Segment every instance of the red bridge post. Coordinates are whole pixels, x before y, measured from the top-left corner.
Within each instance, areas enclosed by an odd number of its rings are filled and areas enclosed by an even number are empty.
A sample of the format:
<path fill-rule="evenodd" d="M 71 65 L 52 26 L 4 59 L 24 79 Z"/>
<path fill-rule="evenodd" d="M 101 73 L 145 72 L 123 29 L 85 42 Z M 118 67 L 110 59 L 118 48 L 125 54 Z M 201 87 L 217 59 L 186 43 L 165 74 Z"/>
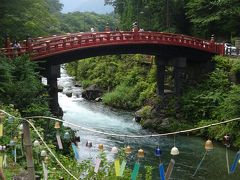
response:
<path fill-rule="evenodd" d="M 29 35 L 27 35 L 26 40 L 26 51 L 30 53 L 32 50 L 32 41 Z"/>
<path fill-rule="evenodd" d="M 216 46 L 215 41 L 214 34 L 211 35 L 210 46 L 213 51 L 216 51 Z"/>
<path fill-rule="evenodd" d="M 4 48 L 5 47 L 6 48 L 10 48 L 10 43 L 11 45 L 10 39 L 7 33 L 5 36 Z"/>
<path fill-rule="evenodd" d="M 46 50 L 49 51 L 50 51 L 50 41 L 46 41 Z"/>
<path fill-rule="evenodd" d="M 61 39 L 63 42 L 63 49 L 66 49 L 66 37 L 64 37 Z"/>

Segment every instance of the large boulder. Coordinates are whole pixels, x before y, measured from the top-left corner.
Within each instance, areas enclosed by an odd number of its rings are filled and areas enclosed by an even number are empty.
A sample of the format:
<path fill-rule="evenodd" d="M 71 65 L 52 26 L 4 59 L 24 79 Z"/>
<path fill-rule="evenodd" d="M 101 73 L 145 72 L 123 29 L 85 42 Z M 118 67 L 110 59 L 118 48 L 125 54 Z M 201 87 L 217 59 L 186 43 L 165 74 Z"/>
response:
<path fill-rule="evenodd" d="M 143 128 L 148 129 L 154 130 L 158 132 L 164 132 L 168 131 L 168 130 L 170 126 L 170 120 L 171 119 L 167 118 L 157 117 L 159 118 L 145 119 L 147 120 L 143 121 L 142 126 Z"/>
<path fill-rule="evenodd" d="M 136 122 L 140 123 L 140 122 L 142 118 L 141 114 L 139 111 L 135 112 L 134 117 L 134 118 Z"/>
<path fill-rule="evenodd" d="M 102 91 L 101 89 L 96 86 L 98 85 L 91 85 L 82 92 L 82 97 L 88 100 L 94 100 L 102 95 Z"/>
<path fill-rule="evenodd" d="M 153 107 L 148 105 L 147 105 L 143 107 L 137 111 L 136 111 L 134 116 L 135 120 L 135 121 L 139 123 L 141 120 L 150 118 L 152 113 Z"/>

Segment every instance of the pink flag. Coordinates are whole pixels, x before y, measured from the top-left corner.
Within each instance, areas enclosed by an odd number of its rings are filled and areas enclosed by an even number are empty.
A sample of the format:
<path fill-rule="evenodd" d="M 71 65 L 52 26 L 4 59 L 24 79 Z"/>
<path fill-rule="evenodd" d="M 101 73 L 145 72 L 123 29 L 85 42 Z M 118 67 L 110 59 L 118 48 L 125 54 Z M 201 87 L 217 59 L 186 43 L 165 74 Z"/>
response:
<path fill-rule="evenodd" d="M 97 173 L 99 169 L 101 161 L 102 160 L 97 158 L 96 160 L 95 169 L 94 167 L 94 172 Z"/>
<path fill-rule="evenodd" d="M 60 135 L 58 133 L 56 136 L 59 149 L 63 149 L 63 148 Z"/>

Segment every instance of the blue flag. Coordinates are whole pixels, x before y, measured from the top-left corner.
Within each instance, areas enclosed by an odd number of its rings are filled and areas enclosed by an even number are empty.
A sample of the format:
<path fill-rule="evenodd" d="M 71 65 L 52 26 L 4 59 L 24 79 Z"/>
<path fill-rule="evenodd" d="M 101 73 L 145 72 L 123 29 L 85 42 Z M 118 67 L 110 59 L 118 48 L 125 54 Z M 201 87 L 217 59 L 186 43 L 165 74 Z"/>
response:
<path fill-rule="evenodd" d="M 165 180 L 164 167 L 162 162 L 159 166 L 160 178 L 161 180 Z"/>
<path fill-rule="evenodd" d="M 76 145 L 73 143 L 71 144 L 73 149 L 76 160 L 79 160 L 80 159 L 78 151 Z"/>
<path fill-rule="evenodd" d="M 238 151 L 236 155 L 233 163 L 230 168 L 230 172 L 229 170 L 230 173 L 234 173 L 234 172 L 236 169 L 237 164 L 239 159 L 240 159 L 240 151 Z"/>

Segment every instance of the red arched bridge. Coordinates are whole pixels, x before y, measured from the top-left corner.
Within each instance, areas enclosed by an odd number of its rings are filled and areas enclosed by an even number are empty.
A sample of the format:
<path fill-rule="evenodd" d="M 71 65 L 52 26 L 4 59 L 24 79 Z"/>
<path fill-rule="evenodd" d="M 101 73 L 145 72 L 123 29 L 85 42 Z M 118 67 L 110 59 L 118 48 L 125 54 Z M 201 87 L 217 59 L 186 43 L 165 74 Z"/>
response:
<path fill-rule="evenodd" d="M 29 38 L 22 43 L 20 48 L 11 47 L 10 41 L 6 39 L 5 48 L 1 48 L 0 52 L 10 58 L 17 55 L 21 55 L 26 53 L 30 54 L 31 59 L 35 61 L 44 61 L 51 64 L 60 64 L 71 61 L 96 56 L 118 54 L 131 54 L 136 53 L 154 55 L 179 56 L 194 58 L 203 57 L 200 55 L 210 55 L 210 56 L 218 54 L 223 55 L 224 53 L 224 45 L 221 43 L 216 43 L 213 38 L 209 41 L 180 34 L 176 34 L 159 32 L 128 32 L 122 31 L 116 32 L 105 32 L 83 33 L 70 33 L 63 35 L 47 37 L 40 37 L 33 39 Z"/>
<path fill-rule="evenodd" d="M 48 90 L 50 98 L 49 105 L 53 114 L 62 115 L 62 111 L 58 103 L 58 95 L 57 78 L 60 77 L 60 64 L 90 57 L 106 55 L 123 54 L 140 54 L 155 55 L 156 59 L 157 72 L 156 75 L 158 94 L 159 96 L 164 97 L 164 82 L 166 74 L 166 66 L 173 66 L 174 68 L 173 74 L 174 80 L 174 91 L 177 97 L 179 97 L 183 90 L 183 85 L 186 80 L 191 81 L 200 77 L 200 75 L 211 71 L 213 67 L 211 60 L 211 57 L 217 54 L 224 55 L 224 44 L 216 43 L 213 38 L 209 41 L 179 34 L 156 32 L 124 32 L 121 31 L 117 32 L 76 33 L 47 37 L 41 37 L 33 39 L 28 38 L 20 47 L 13 47 L 8 38 L 5 41 L 5 48 L 0 49 L 0 52 L 10 58 L 24 54 L 30 54 L 31 60 L 40 62 L 42 72 L 39 73 L 47 78 Z"/>

